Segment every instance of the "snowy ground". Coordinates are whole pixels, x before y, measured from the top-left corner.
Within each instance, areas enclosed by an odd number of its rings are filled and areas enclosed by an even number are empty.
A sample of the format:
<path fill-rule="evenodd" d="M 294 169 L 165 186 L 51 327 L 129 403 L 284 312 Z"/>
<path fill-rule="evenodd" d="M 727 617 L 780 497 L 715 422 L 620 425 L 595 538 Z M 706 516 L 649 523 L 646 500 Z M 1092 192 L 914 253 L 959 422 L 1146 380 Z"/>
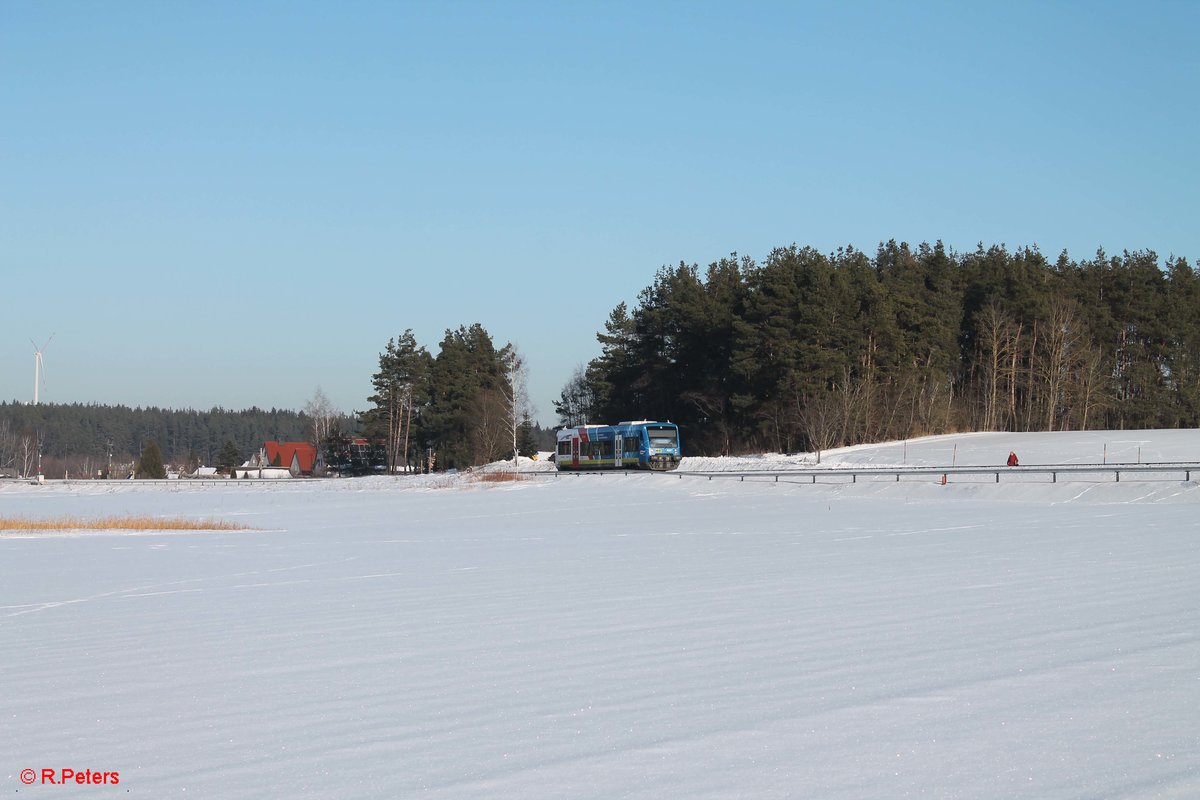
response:
<path fill-rule="evenodd" d="M 685 458 L 680 468 L 699 471 L 727 471 L 794 467 L 800 469 L 878 466 L 1000 466 L 1005 464 L 1010 451 L 1017 452 L 1022 466 L 1139 463 L 1186 461 L 1200 462 L 1200 431 L 1173 431 L 1167 434 L 1161 431 L 1082 431 L 1057 433 L 1049 436 L 1044 434 L 976 433 L 926 437 L 907 441 L 848 447 L 817 454 L 783 455 L 774 454 L 739 458 Z"/>
<path fill-rule="evenodd" d="M 33 797 L 368 798 L 783 798 L 1191 798 L 1200 790 L 1200 488 L 1178 480 L 940 485 L 930 480 L 808 486 L 656 475 L 541 476 L 514 483 L 483 483 L 463 476 L 286 483 L 264 486 L 189 484 L 0 485 L 0 516 L 136 514 L 213 517 L 252 524 L 251 532 L 0 534 L 0 789 Z M 1178 431 L 936 438 L 824 454 L 823 464 L 996 464 L 1015 448 L 1024 463 L 1091 463 L 1138 460 L 1193 460 L 1200 456 L 1200 432 Z M 119 772 L 119 786 L 25 786 L 20 772 L 65 769 Z"/>

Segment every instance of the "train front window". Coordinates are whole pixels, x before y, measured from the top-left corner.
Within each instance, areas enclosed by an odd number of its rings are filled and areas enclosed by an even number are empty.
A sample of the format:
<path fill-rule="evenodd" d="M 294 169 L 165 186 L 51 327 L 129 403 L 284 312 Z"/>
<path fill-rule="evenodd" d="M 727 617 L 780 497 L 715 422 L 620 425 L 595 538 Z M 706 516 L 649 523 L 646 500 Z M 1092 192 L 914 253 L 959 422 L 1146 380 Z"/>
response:
<path fill-rule="evenodd" d="M 677 443 L 677 433 L 675 429 L 648 429 L 650 445 L 654 447 L 675 447 Z"/>

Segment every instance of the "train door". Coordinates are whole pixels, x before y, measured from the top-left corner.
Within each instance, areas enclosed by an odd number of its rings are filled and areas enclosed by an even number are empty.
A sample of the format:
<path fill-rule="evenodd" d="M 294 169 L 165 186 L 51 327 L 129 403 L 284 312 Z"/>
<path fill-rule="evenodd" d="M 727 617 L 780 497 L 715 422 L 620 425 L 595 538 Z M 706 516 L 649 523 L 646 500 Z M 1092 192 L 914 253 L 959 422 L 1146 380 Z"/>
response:
<path fill-rule="evenodd" d="M 571 438 L 571 446 L 572 468 L 577 470 L 579 469 L 580 447 L 580 442 L 579 438 Z"/>
<path fill-rule="evenodd" d="M 618 432 L 614 434 L 613 440 L 614 466 L 621 469 L 623 463 L 624 439 L 621 434 Z"/>

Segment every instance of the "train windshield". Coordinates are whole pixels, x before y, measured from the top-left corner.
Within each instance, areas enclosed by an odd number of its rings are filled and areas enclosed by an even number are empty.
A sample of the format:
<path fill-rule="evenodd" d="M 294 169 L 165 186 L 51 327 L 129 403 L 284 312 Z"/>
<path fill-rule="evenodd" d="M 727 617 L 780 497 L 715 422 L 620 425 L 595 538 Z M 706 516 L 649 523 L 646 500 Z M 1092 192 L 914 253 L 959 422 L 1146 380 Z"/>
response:
<path fill-rule="evenodd" d="M 675 447 L 677 443 L 677 431 L 672 428 L 648 428 L 647 431 L 651 447 Z"/>

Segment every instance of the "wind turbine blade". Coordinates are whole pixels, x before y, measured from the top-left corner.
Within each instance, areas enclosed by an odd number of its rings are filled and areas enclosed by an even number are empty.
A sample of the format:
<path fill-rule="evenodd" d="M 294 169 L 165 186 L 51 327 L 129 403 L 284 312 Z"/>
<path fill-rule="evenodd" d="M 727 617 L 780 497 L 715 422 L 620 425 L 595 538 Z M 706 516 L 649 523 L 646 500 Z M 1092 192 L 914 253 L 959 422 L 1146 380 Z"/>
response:
<path fill-rule="evenodd" d="M 53 332 L 49 338 L 42 347 L 43 352 L 53 340 L 57 332 Z"/>
<path fill-rule="evenodd" d="M 33 346 L 35 354 L 39 352 L 39 347 L 35 341 L 31 338 L 29 340 Z"/>

